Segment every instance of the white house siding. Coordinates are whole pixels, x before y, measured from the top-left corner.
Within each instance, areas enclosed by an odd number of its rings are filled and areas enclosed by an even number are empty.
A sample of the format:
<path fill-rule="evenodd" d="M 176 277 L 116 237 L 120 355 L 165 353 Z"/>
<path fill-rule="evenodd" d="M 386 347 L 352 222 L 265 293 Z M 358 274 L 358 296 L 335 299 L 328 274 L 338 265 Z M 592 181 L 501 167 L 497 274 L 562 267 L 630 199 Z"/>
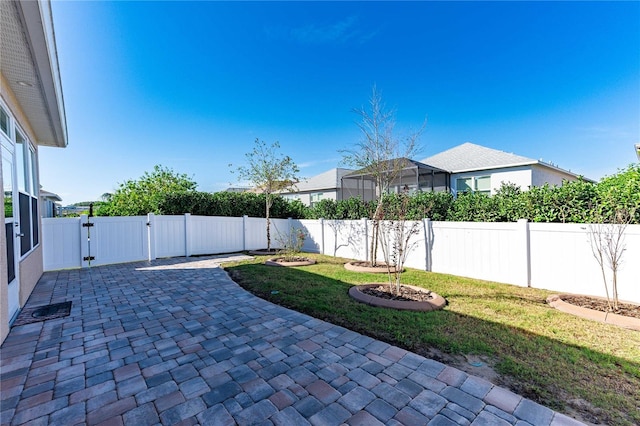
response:
<path fill-rule="evenodd" d="M 19 290 L 19 304 L 23 306 L 42 274 L 42 251 L 39 243 L 32 251 L 21 257 L 18 264 Z M 0 97 L 6 106 L 8 111 L 25 135 L 28 141 L 36 141 L 35 134 L 29 121 L 24 113 L 4 76 L 0 73 Z M 2 342 L 8 333 L 10 319 L 9 314 L 7 282 L 6 270 L 8 262 L 5 249 L 7 243 L 3 227 L 2 247 L 0 261 L 2 271 L 0 281 L 0 342 Z M 0 209 L 0 220 L 4 226 L 5 219 L 4 212 L 4 197 L 0 197 L 2 205 Z M 30 143 L 36 154 L 36 168 L 39 168 L 39 163 L 38 144 Z M 0 187 L 3 187 L 1 167 L 0 165 Z M 42 229 L 42 225 L 40 222 L 37 228 Z"/>
<path fill-rule="evenodd" d="M 577 180 L 576 179 L 575 175 L 553 168 L 535 164 L 532 168 L 532 186 L 541 186 L 548 182 L 551 185 L 562 185 L 564 180 L 571 181 Z"/>
<path fill-rule="evenodd" d="M 335 168 L 307 179 L 299 183 L 289 191 L 281 193 L 283 197 L 290 200 L 298 200 L 309 207 L 312 202 L 312 196 L 318 194 L 323 194 L 318 198 L 322 199 L 341 200 L 341 177 L 352 171 L 349 169 L 339 168 Z"/>

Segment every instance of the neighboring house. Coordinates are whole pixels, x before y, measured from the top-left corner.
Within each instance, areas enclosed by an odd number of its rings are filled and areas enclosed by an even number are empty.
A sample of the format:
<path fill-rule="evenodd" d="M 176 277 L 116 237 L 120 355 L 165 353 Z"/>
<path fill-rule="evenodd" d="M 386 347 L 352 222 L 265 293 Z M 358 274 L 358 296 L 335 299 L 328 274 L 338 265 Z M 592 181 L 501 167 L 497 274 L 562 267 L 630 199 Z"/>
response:
<path fill-rule="evenodd" d="M 425 159 L 421 162 L 450 172 L 450 185 L 453 194 L 467 191 L 493 194 L 504 183 L 512 183 L 517 185 L 525 191 L 534 186 L 541 186 L 547 183 L 553 185 L 561 185 L 565 181 L 577 180 L 580 176 L 551 164 L 510 153 L 485 147 L 471 143 L 465 143 Z"/>
<path fill-rule="evenodd" d="M 5 229 L 0 235 L 0 343 L 6 338 L 11 323 L 27 300 L 43 272 L 43 263 L 41 237 L 41 216 L 39 204 L 39 181 L 38 146 L 67 147 L 66 121 L 52 19 L 51 4 L 47 1 L 10 1 L 2 0 L 0 4 L 0 107 L 1 181 L 3 192 L 1 214 Z"/>
<path fill-rule="evenodd" d="M 60 196 L 56 194 L 40 189 L 41 217 L 44 218 L 50 218 L 57 217 L 61 216 L 61 211 L 62 207 L 60 203 L 62 200 Z"/>
<path fill-rule="evenodd" d="M 547 183 L 553 185 L 562 185 L 564 181 L 577 180 L 580 176 L 551 164 L 510 153 L 485 147 L 471 143 L 465 143 L 420 161 L 403 158 L 390 160 L 390 170 L 399 167 L 403 169 L 387 191 L 398 192 L 404 189 L 415 191 L 451 192 L 455 195 L 459 192 L 478 192 L 492 195 L 505 183 L 514 183 L 524 190 Z M 297 199 L 309 206 L 325 198 L 337 200 L 358 197 L 366 201 L 376 199 L 377 189 L 370 172 L 366 170 L 332 169 L 298 184 L 292 191 L 282 195 L 289 199 Z"/>
<path fill-rule="evenodd" d="M 352 195 L 347 191 L 346 197 L 342 192 L 341 178 L 354 170 L 342 168 L 334 168 L 308 179 L 301 181 L 287 191 L 281 192 L 282 197 L 291 200 L 298 200 L 308 206 L 312 206 L 316 203 L 324 199 L 340 200 L 344 198 L 349 198 L 356 195 L 354 191 Z M 354 186 L 351 190 L 356 191 Z"/>

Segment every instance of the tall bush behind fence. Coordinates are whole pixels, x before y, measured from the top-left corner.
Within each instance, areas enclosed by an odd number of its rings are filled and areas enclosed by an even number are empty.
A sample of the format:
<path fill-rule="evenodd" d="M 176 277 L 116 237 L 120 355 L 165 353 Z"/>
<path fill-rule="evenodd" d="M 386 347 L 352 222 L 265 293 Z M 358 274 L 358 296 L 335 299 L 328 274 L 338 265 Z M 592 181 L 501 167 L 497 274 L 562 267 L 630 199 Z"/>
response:
<path fill-rule="evenodd" d="M 449 193 L 416 192 L 411 196 L 407 213 L 407 220 L 418 220 L 426 218 L 436 221 L 493 222 L 515 222 L 522 219 L 537 223 L 571 223 L 614 222 L 617 212 L 624 210 L 630 214 L 630 224 L 640 224 L 640 164 L 631 165 L 614 175 L 603 178 L 598 184 L 579 179 L 557 186 L 545 185 L 524 191 L 514 184 L 506 183 L 492 196 L 476 193 L 462 193 L 455 198 Z M 162 194 L 157 214 L 176 215 L 187 213 L 194 215 L 239 217 L 243 216 L 264 217 L 265 194 L 222 192 L 213 193 L 186 191 Z M 297 201 L 289 201 L 282 197 L 275 197 L 271 212 L 273 218 L 346 220 L 371 219 L 375 211 L 376 204 L 356 198 L 336 201 L 329 199 L 322 200 L 310 208 Z M 385 202 L 390 205 L 397 203 L 397 194 L 390 194 L 385 197 Z"/>
<path fill-rule="evenodd" d="M 195 215 L 240 217 L 244 216 L 257 217 L 264 217 L 266 200 L 264 194 L 228 192 L 207 193 L 203 192 L 180 192 L 167 194 L 160 203 L 161 214 L 170 215 L 177 215 L 187 213 Z M 275 197 L 270 213 L 273 218 L 286 218 L 290 217 L 295 219 L 304 218 L 306 208 L 300 201 L 288 201 L 281 197 Z"/>
<path fill-rule="evenodd" d="M 461 193 L 455 198 L 449 193 L 416 192 L 411 197 L 407 220 L 418 220 L 427 217 L 435 221 L 494 222 L 515 222 L 522 219 L 537 223 L 572 223 L 615 222 L 616 216 L 622 209 L 630 214 L 630 224 L 640 224 L 640 163 L 629 167 L 612 176 L 606 177 L 596 184 L 582 179 L 565 183 L 559 187 L 547 184 L 524 191 L 512 183 L 504 183 L 493 196 L 476 193 Z M 312 208 L 307 209 L 306 217 L 313 219 L 323 218 L 340 220 L 372 217 L 373 211 L 371 204 L 358 199 L 339 200 L 323 200 Z M 384 201 L 392 205 L 397 202 L 397 194 L 388 194 Z M 390 216 L 385 219 L 396 219 Z"/>

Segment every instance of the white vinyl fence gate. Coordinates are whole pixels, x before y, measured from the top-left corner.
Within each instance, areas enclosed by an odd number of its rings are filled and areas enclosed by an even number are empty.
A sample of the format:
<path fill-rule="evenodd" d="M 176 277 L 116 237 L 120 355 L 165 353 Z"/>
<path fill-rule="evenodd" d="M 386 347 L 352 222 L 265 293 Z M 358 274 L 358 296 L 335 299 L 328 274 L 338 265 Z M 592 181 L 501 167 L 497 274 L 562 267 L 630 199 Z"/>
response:
<path fill-rule="evenodd" d="M 183 215 L 166 215 L 158 216 L 151 214 L 147 216 L 106 217 L 90 217 L 86 215 L 74 218 L 43 218 L 43 259 L 45 271 L 93 266 L 171 257 L 226 253 L 265 248 L 267 244 L 265 231 L 266 227 L 265 219 L 245 217 L 219 217 Z M 286 219 L 271 219 L 272 246 L 277 246 L 278 235 L 288 235 L 288 231 L 294 221 Z M 306 251 L 319 251 L 313 247 L 305 246 Z"/>
<path fill-rule="evenodd" d="M 413 237 L 416 246 L 407 259 L 406 266 L 424 270 L 563 292 L 605 296 L 600 268 L 593 255 L 589 239 L 589 224 L 530 223 L 525 220 L 512 223 L 436 222 L 425 219 L 419 222 L 421 232 Z M 266 248 L 265 218 L 193 216 L 189 214 L 172 216 L 150 214 L 146 216 L 114 217 L 43 218 L 42 232 L 43 258 L 45 271 L 172 257 L 227 253 Z M 272 247 L 278 247 L 292 229 L 303 229 L 307 235 L 302 251 L 368 261 L 371 224 L 368 220 L 309 220 L 271 219 Z M 623 262 L 618 274 L 619 299 L 640 303 L 640 225 L 629 225 L 626 229 Z"/>

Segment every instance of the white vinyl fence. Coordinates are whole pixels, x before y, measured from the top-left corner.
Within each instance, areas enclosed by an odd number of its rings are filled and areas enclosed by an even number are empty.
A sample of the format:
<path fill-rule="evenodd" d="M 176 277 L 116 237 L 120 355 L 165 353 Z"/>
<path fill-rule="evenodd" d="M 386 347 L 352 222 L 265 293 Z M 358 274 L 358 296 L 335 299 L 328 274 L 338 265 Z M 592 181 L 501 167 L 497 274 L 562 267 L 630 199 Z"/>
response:
<path fill-rule="evenodd" d="M 420 232 L 412 237 L 413 248 L 405 266 L 424 270 L 562 292 L 605 296 L 600 268 L 592 253 L 589 234 L 589 225 L 532 223 L 523 220 L 513 223 L 437 222 L 425 219 L 418 223 Z M 44 271 L 171 257 L 226 253 L 266 248 L 266 219 L 245 217 L 216 217 L 184 215 L 176 216 L 151 215 L 134 217 L 92 217 L 43 219 Z M 371 223 L 365 219 L 348 221 L 271 219 L 271 245 L 278 248 L 292 229 L 304 229 L 307 235 L 302 251 L 368 261 L 371 236 Z M 619 299 L 640 303 L 640 225 L 629 225 L 625 233 L 625 250 L 618 276 Z M 384 258 L 379 250 L 378 259 Z"/>

